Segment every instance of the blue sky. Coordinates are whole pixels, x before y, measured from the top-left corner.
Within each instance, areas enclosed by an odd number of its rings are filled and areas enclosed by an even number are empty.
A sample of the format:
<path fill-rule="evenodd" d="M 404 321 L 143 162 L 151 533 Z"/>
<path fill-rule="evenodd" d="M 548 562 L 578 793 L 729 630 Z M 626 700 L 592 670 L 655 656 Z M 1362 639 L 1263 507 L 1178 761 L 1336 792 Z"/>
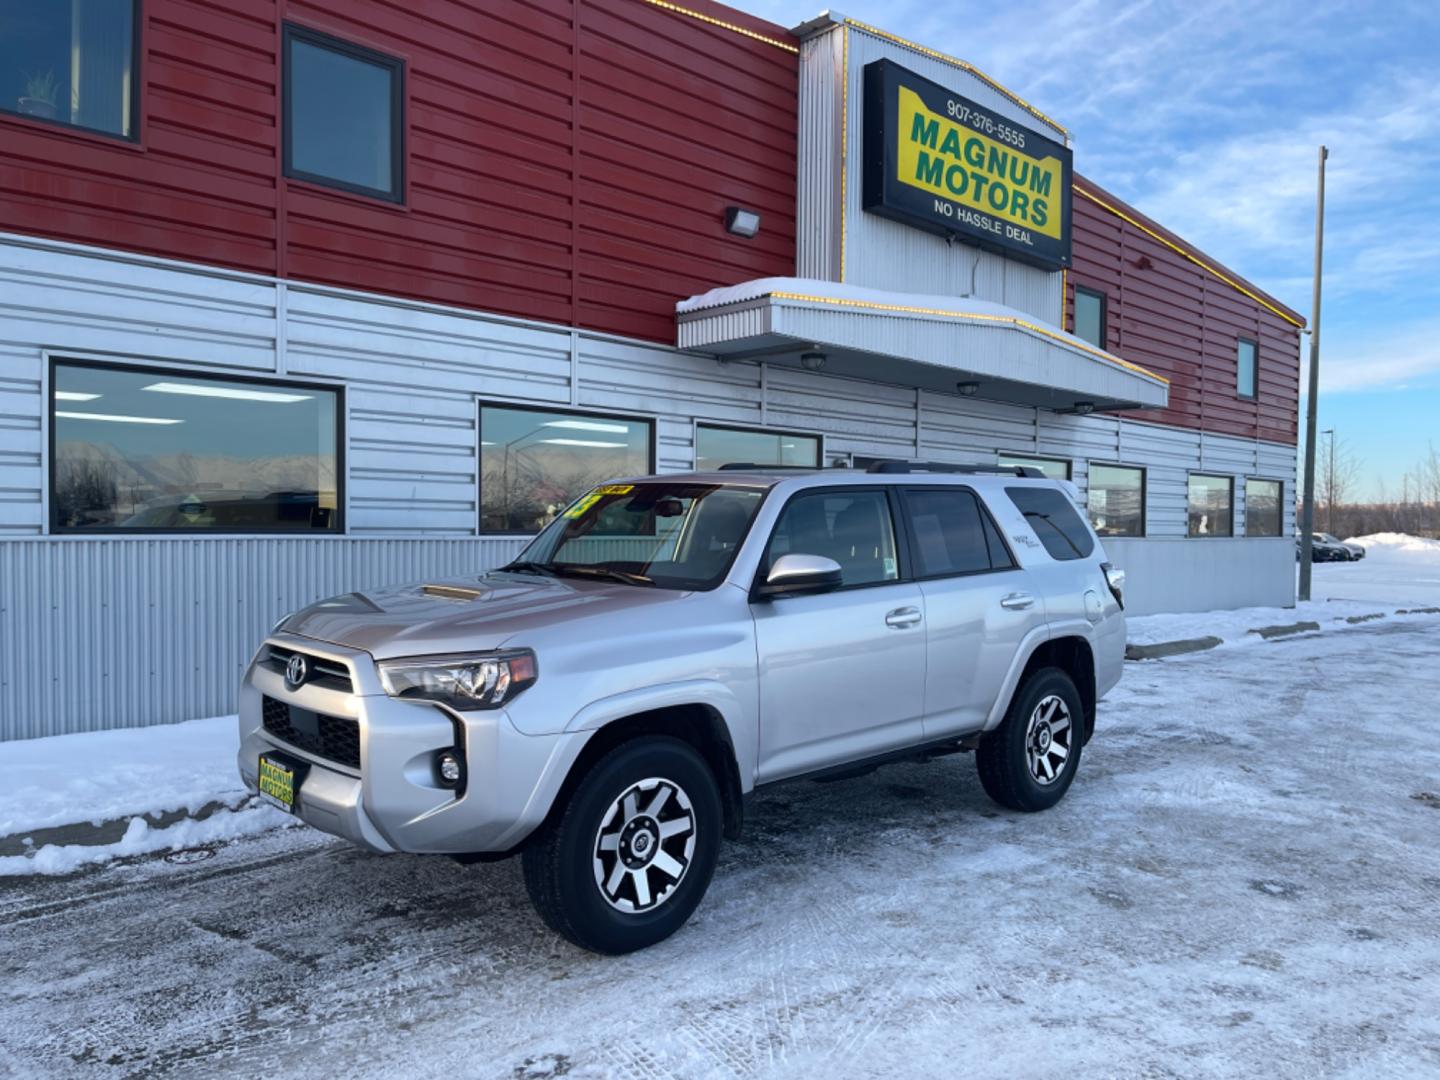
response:
<path fill-rule="evenodd" d="M 1310 318 L 1316 147 L 1329 145 L 1319 427 L 1333 427 L 1361 464 L 1359 496 L 1399 495 L 1401 475 L 1440 437 L 1440 59 L 1440 3 L 1406 0 L 1336 3 L 1319 0 L 1221 0 L 1187 3 L 1170 0 L 1017 0 L 1004 4 L 943 4 L 928 0 L 849 0 L 844 14 L 970 61 L 1065 124 L 1072 131 L 1077 168 Z M 820 6 L 805 0 L 731 0 L 740 7 L 789 27 L 816 15 Z"/>

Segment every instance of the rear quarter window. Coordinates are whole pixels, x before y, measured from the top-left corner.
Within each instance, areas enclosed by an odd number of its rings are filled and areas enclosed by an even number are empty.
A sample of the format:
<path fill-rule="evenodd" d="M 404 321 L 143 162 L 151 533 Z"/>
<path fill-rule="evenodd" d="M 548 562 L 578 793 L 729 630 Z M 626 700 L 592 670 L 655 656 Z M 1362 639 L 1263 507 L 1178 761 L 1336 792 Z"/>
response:
<path fill-rule="evenodd" d="M 1076 508 L 1062 492 L 1054 488 L 1037 486 L 1033 487 L 1006 487 L 1006 494 L 1024 516 L 1051 557 L 1059 561 L 1087 558 L 1094 551 L 1094 540 Z"/>

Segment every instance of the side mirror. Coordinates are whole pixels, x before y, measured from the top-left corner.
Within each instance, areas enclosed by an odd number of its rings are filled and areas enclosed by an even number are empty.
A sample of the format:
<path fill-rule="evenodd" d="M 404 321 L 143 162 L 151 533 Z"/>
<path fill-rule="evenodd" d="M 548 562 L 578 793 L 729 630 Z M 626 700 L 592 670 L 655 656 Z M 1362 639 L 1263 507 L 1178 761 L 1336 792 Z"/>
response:
<path fill-rule="evenodd" d="M 804 554 L 786 554 L 777 559 L 771 568 L 765 582 L 757 588 L 757 598 L 769 599 L 781 596 L 811 594 L 832 590 L 842 584 L 842 567 L 834 560 L 823 556 Z"/>

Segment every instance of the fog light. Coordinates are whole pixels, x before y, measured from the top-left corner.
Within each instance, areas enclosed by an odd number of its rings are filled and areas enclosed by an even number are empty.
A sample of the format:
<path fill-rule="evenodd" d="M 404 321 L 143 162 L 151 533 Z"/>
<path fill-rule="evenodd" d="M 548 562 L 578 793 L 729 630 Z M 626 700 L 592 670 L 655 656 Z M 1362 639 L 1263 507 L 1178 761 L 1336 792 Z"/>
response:
<path fill-rule="evenodd" d="M 437 759 L 437 770 L 441 781 L 447 786 L 456 786 L 461 779 L 463 770 L 461 762 L 457 754 L 452 749 L 439 752 Z"/>

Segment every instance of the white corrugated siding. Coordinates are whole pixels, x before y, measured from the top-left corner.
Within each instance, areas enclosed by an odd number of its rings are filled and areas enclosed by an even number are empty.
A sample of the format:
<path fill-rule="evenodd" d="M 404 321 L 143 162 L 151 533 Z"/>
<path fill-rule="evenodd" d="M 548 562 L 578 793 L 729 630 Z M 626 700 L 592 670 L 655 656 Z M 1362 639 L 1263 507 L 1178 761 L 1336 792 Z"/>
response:
<path fill-rule="evenodd" d="M 1187 473 L 1202 468 L 1237 476 L 1237 503 L 1247 474 L 1284 480 L 1287 535 L 1293 527 L 1294 448 L 1093 416 L 1063 416 L 780 367 L 768 369 L 672 348 L 317 287 L 296 285 L 41 241 L 0 242 L 0 739 L 153 723 L 230 711 L 235 683 L 256 642 L 277 616 L 318 597 L 365 587 L 483 570 L 515 555 L 523 540 L 477 536 L 476 398 L 566 404 L 656 417 L 659 470 L 691 468 L 697 419 L 823 434 L 828 460 L 847 455 L 992 461 L 1002 452 L 1071 458 L 1083 489 L 1088 458 L 1148 467 L 1149 536 L 1177 542 L 1133 542 L 1131 596 L 1138 605 L 1152 593 L 1176 607 L 1207 606 L 1214 574 L 1196 563 L 1201 547 L 1252 564 L 1249 544 L 1184 540 Z M 48 538 L 44 535 L 44 356 L 46 351 L 218 371 L 241 369 L 343 381 L 347 389 L 349 536 L 322 538 Z M 1270 599 L 1288 575 L 1242 595 Z M 15 292 L 21 278 L 46 281 L 43 294 Z M 1263 566 L 1280 563 L 1272 541 Z M 289 317 L 277 328 L 276 306 Z"/>

